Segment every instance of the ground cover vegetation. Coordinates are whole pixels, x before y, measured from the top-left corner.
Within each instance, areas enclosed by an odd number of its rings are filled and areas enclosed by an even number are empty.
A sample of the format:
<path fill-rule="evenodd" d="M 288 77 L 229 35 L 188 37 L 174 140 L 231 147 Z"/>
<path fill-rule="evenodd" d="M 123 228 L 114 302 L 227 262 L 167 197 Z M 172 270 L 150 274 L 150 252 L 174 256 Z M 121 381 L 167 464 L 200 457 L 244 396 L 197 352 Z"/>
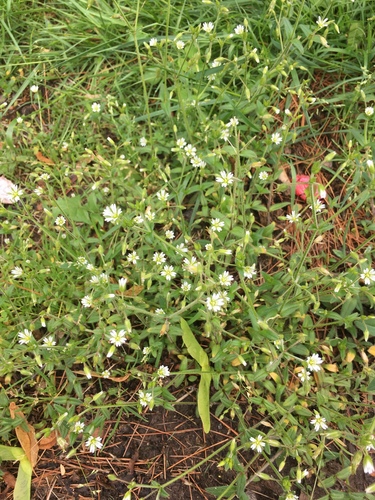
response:
<path fill-rule="evenodd" d="M 181 498 L 172 487 L 190 484 L 190 498 L 270 498 L 373 499 L 374 411 L 374 219 L 375 165 L 374 1 L 359 0 L 241 1 L 3 0 L 1 7 L 0 166 L 3 183 L 0 211 L 1 264 L 0 329 L 0 450 L 3 496 L 18 498 L 40 497 L 30 474 L 39 464 L 30 447 L 53 449 L 66 469 L 71 460 L 91 460 L 93 474 L 103 458 L 117 460 L 113 443 L 124 422 L 141 422 L 186 406 L 198 417 L 207 440 L 222 424 L 232 431 L 187 470 L 163 478 L 145 474 L 141 481 L 134 475 L 121 480 L 121 471 L 112 469 L 105 479 L 108 487 L 92 489 L 85 496 L 48 493 L 48 498 Z M 209 460 L 211 475 L 228 479 L 193 489 L 191 473 L 199 470 L 202 477 Z M 20 476 L 14 485 L 9 479 L 11 460 L 21 460 Z M 140 445 L 133 463 L 145 452 Z"/>

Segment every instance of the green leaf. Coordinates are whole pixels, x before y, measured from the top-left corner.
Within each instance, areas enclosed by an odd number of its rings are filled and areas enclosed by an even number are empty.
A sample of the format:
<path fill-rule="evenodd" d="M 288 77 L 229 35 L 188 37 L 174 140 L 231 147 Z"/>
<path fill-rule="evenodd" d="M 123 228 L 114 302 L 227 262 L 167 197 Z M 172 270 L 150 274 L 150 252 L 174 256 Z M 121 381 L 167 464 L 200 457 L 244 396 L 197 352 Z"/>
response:
<path fill-rule="evenodd" d="M 209 407 L 210 401 L 210 391 L 211 377 L 212 379 L 211 373 L 207 372 L 202 372 L 201 377 L 198 389 L 198 398 L 197 396 L 198 404 L 198 413 L 201 419 L 203 427 L 205 433 L 210 433 L 210 411 Z"/>
<path fill-rule="evenodd" d="M 21 448 L 17 447 L 12 447 L 0 445 L 0 460 L 12 460 L 10 461 L 18 460 L 20 461 L 16 483 L 14 490 L 13 500 L 30 500 L 31 494 L 31 487 L 32 467 L 30 462 Z"/>
<path fill-rule="evenodd" d="M 188 324 L 182 317 L 181 320 L 181 328 L 183 333 L 182 337 L 185 344 L 187 348 L 188 352 L 198 363 L 204 371 L 209 371 L 209 362 L 207 354 L 204 350 L 200 345 L 195 337 Z"/>

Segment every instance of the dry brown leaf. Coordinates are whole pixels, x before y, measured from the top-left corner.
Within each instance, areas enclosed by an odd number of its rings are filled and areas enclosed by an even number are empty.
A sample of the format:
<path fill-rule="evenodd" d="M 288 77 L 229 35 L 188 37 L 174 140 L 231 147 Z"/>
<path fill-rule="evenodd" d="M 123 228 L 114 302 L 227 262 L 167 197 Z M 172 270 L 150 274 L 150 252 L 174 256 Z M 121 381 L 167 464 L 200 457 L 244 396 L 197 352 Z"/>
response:
<path fill-rule="evenodd" d="M 57 441 L 57 433 L 54 429 L 47 438 L 47 436 L 42 437 L 39 441 L 38 443 L 39 449 L 49 449 L 56 445 Z"/>
<path fill-rule="evenodd" d="M 14 489 L 14 488 L 16 484 L 16 478 L 14 475 L 7 471 L 5 471 L 2 476 L 2 478 L 7 487 L 10 488 Z"/>
<path fill-rule="evenodd" d="M 38 451 L 39 449 L 37 441 L 35 437 L 35 430 L 33 426 L 28 423 L 22 411 L 18 409 L 17 405 L 12 401 L 9 406 L 10 414 L 12 419 L 18 418 L 22 418 L 24 421 L 24 426 L 16 426 L 15 431 L 19 442 L 26 456 L 29 460 L 33 468 L 36 465 L 38 457 Z M 27 432 L 23 427 L 28 428 Z"/>
<path fill-rule="evenodd" d="M 41 162 L 46 164 L 47 165 L 55 165 L 55 164 L 52 160 L 47 157 L 44 156 L 40 151 L 36 151 L 35 154 L 36 158 Z"/>
<path fill-rule="evenodd" d="M 117 382 L 124 382 L 130 377 L 130 373 L 129 373 L 124 376 L 120 377 L 107 377 L 111 380 Z"/>
<path fill-rule="evenodd" d="M 123 295 L 129 297 L 133 297 L 139 295 L 142 291 L 144 287 L 141 285 L 134 285 L 134 286 L 124 292 Z"/>

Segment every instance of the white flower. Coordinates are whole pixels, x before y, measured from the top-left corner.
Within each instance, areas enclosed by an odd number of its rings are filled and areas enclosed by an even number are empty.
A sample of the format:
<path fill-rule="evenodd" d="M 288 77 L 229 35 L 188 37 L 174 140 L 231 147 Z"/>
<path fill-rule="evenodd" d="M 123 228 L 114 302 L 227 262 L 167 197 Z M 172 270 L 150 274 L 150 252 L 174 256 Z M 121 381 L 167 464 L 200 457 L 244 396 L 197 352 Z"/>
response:
<path fill-rule="evenodd" d="M 78 434 L 82 433 L 85 427 L 85 424 L 83 422 L 79 421 L 76 421 L 74 425 L 72 431 L 73 433 Z"/>
<path fill-rule="evenodd" d="M 250 279 L 257 275 L 256 270 L 256 264 L 252 264 L 251 266 L 246 266 L 243 270 L 244 274 L 244 278 L 245 277 L 249 279 Z"/>
<path fill-rule="evenodd" d="M 196 154 L 196 148 L 190 144 L 187 144 L 184 148 L 185 154 L 189 157 L 194 157 Z"/>
<path fill-rule="evenodd" d="M 271 135 L 271 142 L 277 145 L 278 145 L 282 142 L 282 138 L 280 134 L 281 133 L 276 132 Z"/>
<path fill-rule="evenodd" d="M 228 128 L 224 128 L 226 129 L 222 130 L 220 137 L 222 140 L 227 141 L 229 140 L 229 134 L 230 136 L 229 130 Z"/>
<path fill-rule="evenodd" d="M 259 174 L 259 178 L 262 180 L 267 180 L 267 179 L 269 175 L 266 171 L 261 171 Z"/>
<path fill-rule="evenodd" d="M 127 340 L 126 338 L 126 334 L 125 330 L 121 330 L 117 331 L 112 329 L 109 333 L 109 342 L 117 347 L 119 347 L 124 344 L 125 344 Z"/>
<path fill-rule="evenodd" d="M 289 492 L 285 498 L 285 500 L 298 500 L 299 497 L 296 495 L 295 495 L 291 492 Z"/>
<path fill-rule="evenodd" d="M 177 42 L 176 40 L 176 46 L 178 50 L 182 50 L 185 46 L 185 44 L 182 40 L 178 40 Z"/>
<path fill-rule="evenodd" d="M 307 469 L 303 470 L 303 471 L 299 468 L 298 467 L 296 477 L 296 481 L 297 483 L 301 483 L 302 479 L 307 476 L 308 476 L 309 473 Z"/>
<path fill-rule="evenodd" d="M 287 116 L 291 116 L 292 115 L 291 111 L 287 108 L 286 110 L 285 108 L 285 113 Z"/>
<path fill-rule="evenodd" d="M 147 144 L 147 139 L 145 137 L 141 137 L 139 141 L 141 147 L 145 147 Z"/>
<path fill-rule="evenodd" d="M 233 173 L 224 171 L 219 172 L 221 173 L 216 177 L 216 182 L 220 183 L 223 187 L 226 187 L 234 182 L 234 177 Z"/>
<path fill-rule="evenodd" d="M 291 214 L 287 214 L 286 217 L 286 221 L 287 219 L 289 223 L 294 223 L 298 222 L 299 219 L 301 215 L 297 212 L 296 211 L 292 211 Z"/>
<path fill-rule="evenodd" d="M 320 15 L 315 23 L 318 25 L 319 29 L 321 29 L 328 26 L 328 18 L 326 18 L 322 19 Z"/>
<path fill-rule="evenodd" d="M 374 167 L 374 161 L 372 159 L 368 159 L 366 162 L 367 167 L 372 168 Z"/>
<path fill-rule="evenodd" d="M 101 105 L 98 103 L 94 102 L 91 106 L 93 112 L 95 113 L 99 113 L 101 109 Z"/>
<path fill-rule="evenodd" d="M 176 248 L 177 252 L 181 252 L 186 253 L 188 252 L 188 248 L 186 247 L 185 243 L 181 243 L 177 245 L 176 244 Z"/>
<path fill-rule="evenodd" d="M 101 374 L 103 378 L 107 379 L 109 378 L 111 374 L 110 370 L 107 369 L 103 371 L 102 372 Z"/>
<path fill-rule="evenodd" d="M 371 268 L 367 268 L 363 270 L 364 271 L 360 274 L 360 278 L 365 281 L 363 282 L 367 285 L 370 285 L 372 281 L 375 281 L 375 270 Z"/>
<path fill-rule="evenodd" d="M 127 278 L 120 278 L 118 281 L 119 290 L 123 292 L 125 290 L 127 282 Z"/>
<path fill-rule="evenodd" d="M 213 22 L 204 22 L 202 26 L 203 31 L 208 32 L 206 33 L 211 33 L 213 31 L 214 27 L 214 26 Z"/>
<path fill-rule="evenodd" d="M 251 448 L 252 450 L 256 450 L 259 453 L 261 453 L 266 444 L 262 435 L 258 435 L 256 438 L 252 437 L 250 439 L 251 444 Z"/>
<path fill-rule="evenodd" d="M 165 313 L 163 309 L 161 308 L 157 308 L 155 311 L 156 314 L 159 315 L 164 315 Z"/>
<path fill-rule="evenodd" d="M 30 87 L 30 91 L 33 93 L 37 93 L 39 89 L 39 86 L 37 85 L 33 85 Z"/>
<path fill-rule="evenodd" d="M 153 400 L 153 397 L 151 393 L 150 392 L 146 392 L 142 390 L 140 390 L 139 393 L 139 403 L 144 407 L 148 406 Z"/>
<path fill-rule="evenodd" d="M 60 227 L 64 226 L 66 221 L 65 217 L 64 217 L 60 215 L 61 216 L 58 216 L 55 220 L 55 225 Z"/>
<path fill-rule="evenodd" d="M 183 264 L 184 269 L 190 273 L 191 274 L 196 274 L 198 273 L 201 266 L 200 262 L 198 262 L 196 257 L 194 256 L 193 255 L 190 259 L 186 258 L 184 259 Z"/>
<path fill-rule="evenodd" d="M 127 256 L 127 261 L 135 265 L 139 259 L 139 257 L 136 252 L 137 251 L 132 251 L 134 252 L 130 252 Z"/>
<path fill-rule="evenodd" d="M 196 168 L 202 168 L 206 166 L 206 162 L 201 159 L 200 157 L 196 156 L 195 156 L 190 159 L 190 163 Z"/>
<path fill-rule="evenodd" d="M 87 295 L 81 299 L 81 303 L 83 307 L 88 308 L 93 306 L 93 297 L 91 295 Z"/>
<path fill-rule="evenodd" d="M 214 232 L 221 232 L 223 227 L 224 227 L 225 223 L 218 218 L 214 218 L 216 219 L 211 219 L 211 227 L 210 229 Z"/>
<path fill-rule="evenodd" d="M 157 38 L 151 38 L 149 42 L 150 47 L 158 46 L 157 45 L 158 41 Z"/>
<path fill-rule="evenodd" d="M 12 274 L 14 278 L 18 278 L 22 276 L 23 272 L 23 269 L 21 267 L 17 266 L 11 270 L 11 274 Z"/>
<path fill-rule="evenodd" d="M 315 418 L 313 418 L 310 422 L 314 427 L 314 428 L 317 433 L 320 429 L 324 430 L 328 428 L 328 425 L 326 424 L 326 420 L 323 416 L 322 418 L 318 412 L 315 412 Z"/>
<path fill-rule="evenodd" d="M 21 344 L 28 344 L 33 338 L 32 332 L 30 330 L 26 329 L 22 330 L 24 331 L 18 332 L 18 339 L 19 337 L 18 343 Z"/>
<path fill-rule="evenodd" d="M 14 202 L 18 202 L 23 194 L 23 190 L 18 187 L 17 185 L 13 184 L 12 184 L 9 189 L 9 196 L 13 203 Z"/>
<path fill-rule="evenodd" d="M 236 35 L 240 35 L 244 33 L 245 31 L 245 27 L 242 25 L 240 24 L 235 27 L 234 32 Z"/>
<path fill-rule="evenodd" d="M 45 347 L 49 348 L 54 346 L 56 345 L 56 341 L 54 339 L 52 335 L 49 336 L 43 339 L 43 343 Z"/>
<path fill-rule="evenodd" d="M 310 374 L 304 367 L 298 374 L 298 376 L 302 382 L 308 381 L 310 378 Z"/>
<path fill-rule="evenodd" d="M 238 118 L 234 116 L 235 117 L 232 117 L 226 125 L 226 128 L 229 128 L 237 126 L 239 123 L 239 122 Z"/>
<path fill-rule="evenodd" d="M 176 272 L 174 271 L 174 267 L 172 266 L 165 265 L 163 269 L 160 274 L 165 277 L 166 280 L 169 281 L 176 276 Z"/>
<path fill-rule="evenodd" d="M 86 266 L 88 263 L 87 259 L 85 257 L 81 256 L 80 255 L 77 259 L 76 264 L 78 266 Z"/>
<path fill-rule="evenodd" d="M 364 473 L 371 474 L 373 474 L 375 470 L 372 459 L 371 459 L 370 455 L 366 454 L 364 457 L 363 462 L 363 467 Z"/>
<path fill-rule="evenodd" d="M 228 271 L 224 271 L 223 273 L 218 276 L 220 285 L 226 287 L 230 286 L 232 281 L 233 281 L 233 276 L 229 274 L 229 272 Z"/>
<path fill-rule="evenodd" d="M 38 187 L 34 189 L 34 193 L 38 196 L 41 196 L 42 195 L 44 191 L 42 187 L 40 186 L 38 186 Z"/>
<path fill-rule="evenodd" d="M 321 366 L 320 366 L 323 362 L 323 360 L 319 355 L 315 353 L 307 358 L 306 361 L 307 366 L 307 370 L 310 371 L 316 372 L 321 370 Z"/>
<path fill-rule="evenodd" d="M 102 438 L 100 437 L 98 437 L 90 436 L 87 440 L 85 444 L 89 449 L 90 453 L 94 453 L 98 448 L 100 450 L 103 446 L 103 444 L 101 442 Z"/>
<path fill-rule="evenodd" d="M 136 216 L 134 218 L 135 225 L 136 224 L 140 225 L 141 224 L 144 222 L 144 218 L 140 215 Z"/>
<path fill-rule="evenodd" d="M 315 200 L 314 199 L 313 205 L 309 207 L 312 210 L 316 212 L 314 213 L 321 213 L 322 210 L 325 209 L 325 204 L 319 199 Z"/>
<path fill-rule="evenodd" d="M 170 371 L 168 367 L 161 364 L 157 371 L 157 376 L 162 379 L 169 376 L 170 375 Z"/>
<path fill-rule="evenodd" d="M 168 200 L 169 194 L 167 190 L 165 189 L 161 189 L 156 195 L 159 200 L 162 201 L 166 202 Z"/>
<path fill-rule="evenodd" d="M 171 230 L 167 230 L 166 232 L 165 230 L 165 235 L 167 239 L 173 240 L 175 237 L 174 232 Z"/>
<path fill-rule="evenodd" d="M 122 212 L 121 208 L 117 207 L 116 204 L 110 204 L 112 205 L 106 207 L 103 212 L 103 216 L 105 220 L 105 221 L 115 223 L 117 222 Z"/>
<path fill-rule="evenodd" d="M 221 297 L 219 293 L 214 293 L 214 294 L 206 299 L 206 305 L 207 309 L 214 312 L 218 312 L 219 311 L 224 307 L 225 303 L 224 299 Z"/>
<path fill-rule="evenodd" d="M 19 124 L 23 123 L 23 118 L 21 117 L 17 117 L 16 122 L 17 120 L 18 125 Z"/>
<path fill-rule="evenodd" d="M 162 252 L 155 252 L 152 259 L 157 265 L 160 265 L 166 262 L 166 257 L 164 253 Z"/>
<path fill-rule="evenodd" d="M 183 138 L 179 138 L 178 140 L 177 138 L 176 144 L 180 149 L 184 148 L 186 145 L 186 140 Z"/>
<path fill-rule="evenodd" d="M 183 281 L 181 285 L 181 290 L 185 293 L 187 293 L 191 288 L 191 284 L 186 281 Z"/>
<path fill-rule="evenodd" d="M 151 208 L 149 206 L 146 210 L 145 214 L 145 218 L 150 221 L 154 220 L 155 216 L 155 212 L 153 212 L 149 209 Z"/>
<path fill-rule="evenodd" d="M 372 107 L 366 107 L 365 110 L 365 114 L 370 117 L 371 116 L 374 114 L 374 108 Z"/>

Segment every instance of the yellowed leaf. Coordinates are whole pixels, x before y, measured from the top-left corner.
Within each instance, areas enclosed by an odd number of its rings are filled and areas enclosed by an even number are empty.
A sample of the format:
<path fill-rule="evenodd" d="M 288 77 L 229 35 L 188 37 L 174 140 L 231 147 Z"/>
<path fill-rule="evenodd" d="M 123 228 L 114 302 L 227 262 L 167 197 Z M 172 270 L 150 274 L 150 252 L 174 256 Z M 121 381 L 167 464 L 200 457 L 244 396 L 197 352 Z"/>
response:
<path fill-rule="evenodd" d="M 348 363 L 352 362 L 355 357 L 356 354 L 355 351 L 349 350 L 351 351 L 348 351 L 346 356 L 345 359 Z"/>
<path fill-rule="evenodd" d="M 333 372 L 337 373 L 339 370 L 338 366 L 336 365 L 338 364 L 325 364 L 324 367 L 327 371 L 332 372 Z"/>
<path fill-rule="evenodd" d="M 368 350 L 368 351 L 371 355 L 375 356 L 375 345 L 371 346 Z"/>
<path fill-rule="evenodd" d="M 270 372 L 269 374 L 272 379 L 277 383 L 281 383 L 281 380 L 279 375 L 275 372 Z"/>
<path fill-rule="evenodd" d="M 134 285 L 129 289 L 124 292 L 123 295 L 129 297 L 133 297 L 139 295 L 142 291 L 144 287 L 141 285 Z"/>
<path fill-rule="evenodd" d="M 33 426 L 28 423 L 22 411 L 18 409 L 17 405 L 12 401 L 9 406 L 10 414 L 12 419 L 18 418 L 22 418 L 24 420 L 24 424 L 21 426 L 16 426 L 15 429 L 16 435 L 21 446 L 33 469 L 36 464 L 38 457 L 38 451 L 39 449 L 37 441 L 35 437 L 35 430 Z M 27 428 L 29 430 L 24 430 Z"/>

